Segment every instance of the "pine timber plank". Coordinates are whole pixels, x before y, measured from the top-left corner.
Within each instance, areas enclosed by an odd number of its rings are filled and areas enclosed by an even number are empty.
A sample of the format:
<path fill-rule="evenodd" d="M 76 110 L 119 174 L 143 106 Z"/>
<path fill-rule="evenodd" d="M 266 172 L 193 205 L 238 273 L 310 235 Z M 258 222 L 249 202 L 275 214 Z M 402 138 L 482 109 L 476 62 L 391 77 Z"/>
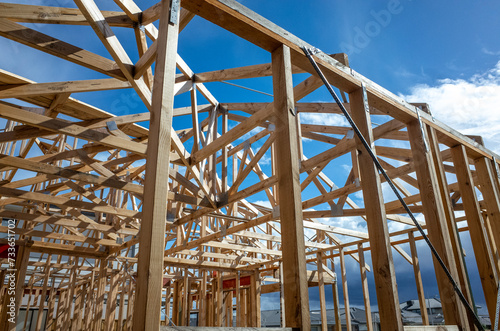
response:
<path fill-rule="evenodd" d="M 108 59 L 75 46 L 18 24 L 0 17 L 0 36 L 23 44 L 66 60 L 124 81 L 125 77 L 114 61 Z"/>
<path fill-rule="evenodd" d="M 63 207 L 71 207 L 85 209 L 91 211 L 100 212 L 129 217 L 141 217 L 141 212 L 133 211 L 126 209 L 113 207 L 108 205 L 97 204 L 84 201 L 79 201 L 59 196 L 52 196 L 41 193 L 24 191 L 23 190 L 0 187 L 0 195 L 2 196 L 18 198 L 25 200 L 32 200 L 44 203 L 54 204 Z"/>
<path fill-rule="evenodd" d="M 63 104 L 57 104 L 57 112 L 85 121 L 88 120 L 94 121 L 99 120 L 110 120 L 116 116 L 78 100 L 69 97 Z M 0 68 L 0 85 L 9 84 L 33 84 L 35 82 L 14 74 L 5 71 Z M 19 98 L 22 100 L 36 105 L 45 108 L 51 109 L 57 100 L 57 97 L 47 95 L 42 96 Z M 133 124 L 124 128 L 125 132 L 130 135 L 136 137 L 143 137 L 147 136 L 147 130 L 143 127 Z M 89 122 L 79 123 L 83 126 L 86 126 Z M 63 94 L 59 94 L 60 97 Z"/>
<path fill-rule="evenodd" d="M 15 289 L 15 295 L 8 295 L 4 296 L 2 306 L 3 308 L 1 312 L 0 321 L 0 331 L 16 331 L 16 323 L 11 323 L 7 318 L 7 313 L 8 311 L 7 306 L 12 300 L 12 296 L 14 299 L 15 307 L 14 309 L 16 318 L 15 319 L 17 323 L 17 316 L 19 316 L 19 309 L 21 305 L 21 301 L 24 293 L 25 279 L 29 258 L 31 249 L 28 247 L 23 246 L 18 249 L 15 259 L 14 275 Z"/>
<path fill-rule="evenodd" d="M 163 4 L 159 30 L 158 48 L 155 71 L 155 82 L 152 93 L 151 117 L 144 190 L 144 195 L 152 198 L 144 200 L 143 211 L 143 220 L 141 228 L 138 268 L 138 277 L 133 324 L 135 330 L 159 330 L 161 313 L 161 291 L 163 280 L 163 264 L 165 241 L 165 222 L 167 215 L 167 207 L 165 203 L 168 191 L 168 186 L 165 179 L 169 177 L 170 161 L 171 136 L 175 133 L 172 128 L 175 71 L 178 37 L 178 25 L 168 23 L 170 15 L 179 15 L 179 13 L 171 12 L 169 1 L 162 0 Z"/>
<path fill-rule="evenodd" d="M 54 24 L 79 25 L 88 25 L 89 23 L 82 14 L 81 11 L 75 8 L 68 8 L 48 6 L 28 5 L 8 3 L 0 3 L 0 18 L 8 19 L 17 22 L 33 23 Z M 133 21 L 128 18 L 123 12 L 111 11 L 102 11 L 103 15 L 110 26 L 123 27 L 133 27 Z"/>
<path fill-rule="evenodd" d="M 493 235 L 498 251 L 500 250 L 500 194 L 498 185 L 498 181 L 496 181 L 492 161 L 485 157 L 482 157 L 474 160 L 474 165 L 476 169 L 477 177 L 477 182 L 480 186 L 480 187 L 486 207 L 486 213 L 492 228 Z"/>
<path fill-rule="evenodd" d="M 423 206 L 425 215 L 429 238 L 438 253 L 450 272 L 454 279 L 458 279 L 458 273 L 455 260 L 453 257 L 450 241 L 449 230 L 447 225 L 443 207 L 442 198 L 439 194 L 439 188 L 437 183 L 435 167 L 427 150 L 424 144 L 424 139 L 427 139 L 420 127 L 418 121 L 414 121 L 408 125 L 408 131 L 411 148 L 413 152 L 414 162 Z M 440 297 L 449 299 L 442 303 L 443 310 L 445 321 L 448 324 L 464 326 L 468 325 L 468 320 L 463 307 L 459 301 L 450 282 L 439 264 L 433 259 Z"/>
<path fill-rule="evenodd" d="M 133 70 L 133 64 L 128 55 L 108 24 L 106 22 L 102 14 L 93 0 L 75 0 L 76 4 L 89 23 L 92 28 L 115 61 L 119 68 L 130 83 L 148 109 L 151 107 L 151 93 L 143 79 L 135 80 L 132 74 Z"/>
<path fill-rule="evenodd" d="M 358 153 L 361 182 L 365 204 L 368 231 L 372 253 L 372 260 L 381 325 L 384 330 L 402 330 L 402 321 L 396 284 L 395 273 L 386 218 L 380 178 L 376 166 L 356 135 L 355 139 Z M 363 88 L 349 94 L 352 117 L 368 144 L 372 146 L 375 134 L 372 130 L 371 119 L 365 101 Z"/>
<path fill-rule="evenodd" d="M 297 147 L 297 134 L 295 120 L 289 109 L 294 109 L 294 100 L 290 51 L 288 47 L 280 46 L 272 54 L 272 61 L 274 101 L 273 105 L 276 118 L 276 148 L 277 156 L 280 160 L 278 167 L 278 182 L 280 217 L 282 224 L 283 276 L 284 288 L 286 326 L 310 330 L 310 321 L 305 259 L 304 236 L 301 201 L 301 194 L 298 164 L 299 158 Z"/>
<path fill-rule="evenodd" d="M 495 320 L 495 313 L 497 301 L 495 297 L 489 294 L 493 293 L 497 290 L 498 278 L 492 256 L 492 252 L 488 242 L 481 210 L 478 201 L 474 183 L 471 173 L 470 166 L 465 148 L 462 144 L 451 148 L 452 156 L 456 172 L 466 216 L 474 252 L 489 315 L 491 320 Z"/>
<path fill-rule="evenodd" d="M 324 254 L 320 252 L 317 255 L 317 259 L 318 281 L 318 285 L 320 301 L 321 326 L 321 331 L 328 331 L 327 318 L 326 304 L 325 293 L 324 281 L 323 272 L 324 274 L 323 268 L 324 268 L 322 255 Z M 322 242 L 324 239 L 324 234 L 320 231 L 316 231 L 316 237 L 318 242 Z"/>
<path fill-rule="evenodd" d="M 422 318 L 422 325 L 429 325 L 429 320 L 427 307 L 422 280 L 418 255 L 414 237 L 413 232 L 409 232 L 408 234 L 413 265 L 415 279 L 420 309 Z"/>
<path fill-rule="evenodd" d="M 463 252 L 463 248 L 459 236 L 457 228 L 457 220 L 455 216 L 453 205 L 449 192 L 457 191 L 459 187 L 452 187 L 457 184 L 448 185 L 443 160 L 448 158 L 447 154 L 451 154 L 450 148 L 440 153 L 439 143 L 435 129 L 427 126 L 427 136 L 429 143 L 429 147 L 436 170 L 436 177 L 441 196 L 448 229 L 450 235 L 452 252 L 455 259 L 458 275 L 458 280 L 460 284 L 461 290 L 468 302 L 473 302 L 472 290 L 468 276 Z M 469 326 L 471 329 L 475 328 L 471 315 L 469 318 Z M 454 209 L 458 209 L 456 205 Z"/>
<path fill-rule="evenodd" d="M 107 79 L 98 79 L 94 80 L 72 81 L 60 82 L 17 85 L 4 85 L 0 86 L 0 99 L 9 98 L 17 98 L 29 96 L 37 96 L 47 94 L 72 93 L 97 91 L 130 88 L 131 86 L 129 82 L 125 82 L 112 78 Z"/>
<path fill-rule="evenodd" d="M 0 112 L 4 118 L 6 118 L 43 129 L 59 133 L 63 133 L 80 138 L 110 146 L 114 148 L 118 148 L 143 155 L 145 155 L 147 147 L 145 144 L 131 141 L 95 130 L 86 128 L 70 122 L 61 119 L 53 118 L 29 112 L 21 109 L 21 108 L 2 102 L 0 105 Z"/>
<path fill-rule="evenodd" d="M 368 282 L 366 273 L 364 253 L 363 245 L 358 243 L 358 249 L 359 263 L 361 278 L 361 283 L 363 290 L 364 305 L 365 309 L 366 321 L 366 326 L 368 331 L 373 331 L 372 316 L 370 300 L 369 295 Z"/>

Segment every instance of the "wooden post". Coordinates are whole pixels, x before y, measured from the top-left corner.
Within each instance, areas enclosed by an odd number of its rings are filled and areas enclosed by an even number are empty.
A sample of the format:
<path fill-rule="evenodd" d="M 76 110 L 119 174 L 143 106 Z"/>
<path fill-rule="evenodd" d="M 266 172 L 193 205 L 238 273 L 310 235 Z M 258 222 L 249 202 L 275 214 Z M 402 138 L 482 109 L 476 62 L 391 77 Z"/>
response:
<path fill-rule="evenodd" d="M 429 321 L 423 285 L 420 271 L 419 262 L 413 231 L 408 233 L 409 238 L 409 242 L 411 251 L 412 261 L 414 272 L 420 309 L 422 320 L 422 325 L 429 325 Z"/>
<path fill-rule="evenodd" d="M 27 288 L 29 288 L 28 298 L 26 308 L 26 312 L 22 329 L 24 330 L 26 327 L 30 309 L 31 305 L 32 298 L 33 294 L 33 281 L 34 279 L 32 275 L 29 280 Z M 35 289 L 35 294 L 34 298 L 36 298 L 36 291 Z"/>
<path fill-rule="evenodd" d="M 64 313 L 65 305 L 67 300 L 68 292 L 67 290 L 60 289 L 58 299 L 56 312 L 55 316 L 56 316 L 53 323 L 53 329 L 57 331 L 62 330 L 63 319 L 61 317 Z"/>
<path fill-rule="evenodd" d="M 207 303 L 206 297 L 207 295 L 207 272 L 206 270 L 202 270 L 202 277 L 200 286 L 199 313 L 199 326 L 207 326 L 206 319 L 207 313 L 206 315 Z"/>
<path fill-rule="evenodd" d="M 177 278 L 173 283 L 173 294 L 172 313 L 172 320 L 173 324 L 177 326 L 179 323 L 179 281 Z"/>
<path fill-rule="evenodd" d="M 256 319 L 256 327 L 259 328 L 261 327 L 261 280 L 260 273 L 258 269 L 257 268 L 254 272 L 255 278 L 255 299 Z M 231 310 L 231 316 L 232 314 L 232 308 Z M 232 300 L 231 302 L 231 307 L 232 305 Z"/>
<path fill-rule="evenodd" d="M 45 300 L 47 293 L 49 277 L 50 277 L 50 271 L 51 255 L 49 254 L 47 258 L 46 263 L 44 270 L 45 275 L 44 276 L 42 291 L 41 295 L 40 296 L 40 301 L 38 307 L 38 314 L 36 322 L 36 329 L 41 331 L 42 327 L 42 323 L 43 315 L 45 304 Z M 45 319 L 48 319 L 48 315 L 47 318 Z"/>
<path fill-rule="evenodd" d="M 424 142 L 426 138 L 423 135 L 424 130 L 420 127 L 419 122 L 415 120 L 408 125 L 408 131 L 410 143 L 422 201 L 423 209 L 426 221 L 429 238 L 443 261 L 451 273 L 454 279 L 458 279 L 458 274 L 454 257 L 450 241 L 451 241 L 444 211 L 442 200 L 437 183 L 435 166 L 433 162 Z M 463 307 L 454 291 L 453 287 L 448 278 L 437 261 L 433 259 L 436 276 L 444 315 L 446 324 L 459 326 L 459 328 L 464 328 L 468 326 L 468 321 Z"/>
<path fill-rule="evenodd" d="M 15 258 L 15 266 L 14 271 L 7 270 L 9 277 L 14 277 L 15 285 L 15 294 L 9 293 L 9 289 L 7 286 L 7 294 L 9 295 L 4 296 L 0 321 L 0 331 L 15 331 L 17 318 L 18 315 L 22 297 L 24 293 L 24 289 L 27 266 L 29 261 L 30 249 L 25 246 L 19 246 L 17 254 Z M 11 308 L 8 306 L 13 304 L 14 315 L 10 315 Z"/>
<path fill-rule="evenodd" d="M 241 300 L 240 281 L 240 274 L 238 270 L 236 273 L 236 327 L 240 327 L 242 323 L 241 320 Z"/>
<path fill-rule="evenodd" d="M 132 283 L 133 283 L 132 277 L 130 277 L 127 292 L 128 303 L 127 308 L 127 316 L 126 320 L 125 327 L 124 329 L 128 331 L 132 329 L 133 301 L 135 294 L 134 288 Z"/>
<path fill-rule="evenodd" d="M 217 280 L 217 284 L 216 289 L 217 287 L 216 302 L 216 327 L 222 327 L 222 319 L 223 315 L 222 311 L 223 297 L 223 287 L 222 276 L 222 272 L 218 272 L 216 280 Z"/>
<path fill-rule="evenodd" d="M 170 311 L 171 305 L 170 301 L 171 295 L 171 284 L 172 286 L 171 282 L 166 288 L 165 310 L 165 322 L 167 326 L 170 325 L 170 317 L 171 319 Z"/>
<path fill-rule="evenodd" d="M 191 282 L 188 277 L 188 282 L 186 290 L 186 299 L 187 303 L 185 315 L 186 317 L 186 326 L 190 326 L 190 316 L 193 303 L 191 293 L 191 288 L 192 282 Z"/>
<path fill-rule="evenodd" d="M 233 300 L 234 296 L 234 291 L 231 290 L 229 293 L 228 308 L 228 316 L 229 318 L 227 327 L 233 327 L 234 323 L 234 318 L 233 314 L 234 310 Z"/>
<path fill-rule="evenodd" d="M 50 291 L 50 293 L 48 301 L 48 310 L 45 325 L 47 326 L 52 324 L 54 320 L 53 319 L 55 303 L 56 294 L 57 290 L 55 287 L 55 281 L 53 277 L 52 279 L 52 283 Z"/>
<path fill-rule="evenodd" d="M 365 204 L 367 225 L 369 236 L 376 289 L 381 325 L 382 330 L 399 330 L 403 329 L 393 261 L 383 197 L 380 179 L 377 168 L 370 156 L 356 136 L 359 165 L 359 171 Z M 364 89 L 360 88 L 349 94 L 350 108 L 353 119 L 369 145 L 373 147 L 374 141 L 368 102 Z"/>
<path fill-rule="evenodd" d="M 334 309 L 335 323 L 333 331 L 342 331 L 342 327 L 341 322 L 339 305 L 338 284 L 338 277 L 337 277 L 335 282 L 332 286 L 332 290 Z M 334 273 L 335 271 L 335 266 L 333 258 L 331 261 L 331 269 Z"/>
<path fill-rule="evenodd" d="M 7 270 L 3 269 L 1 270 L 0 271 L 0 295 L 2 298 L 4 294 L 4 290 L 8 287 L 4 284 L 5 281 L 6 271 Z M 0 308 L 0 312 L 1 314 L 2 307 L 1 305 Z"/>
<path fill-rule="evenodd" d="M 168 189 L 169 160 L 170 153 L 174 90 L 176 67 L 178 32 L 179 24 L 170 24 L 170 16 L 179 18 L 179 12 L 171 13 L 170 0 L 162 0 L 161 16 L 157 44 L 157 52 L 154 83 L 152 94 L 152 103 L 148 145 L 147 152 L 146 175 L 144 187 L 144 196 L 148 197 L 144 202 L 139 242 L 138 271 L 135 305 L 133 323 L 135 331 L 145 330 L 152 331 L 160 329 L 161 307 L 161 293 L 163 278 L 163 263 L 165 239 L 166 204 Z"/>
<path fill-rule="evenodd" d="M 93 316 L 93 320 L 94 328 L 101 331 L 102 326 L 104 301 L 105 291 L 107 280 L 107 259 L 101 259 L 100 262 L 99 272 L 99 276 L 97 284 L 97 297 L 95 305 L 95 315 Z"/>
<path fill-rule="evenodd" d="M 121 331 L 123 328 L 123 323 L 125 310 L 124 307 L 125 306 L 124 302 L 124 298 L 126 294 L 127 290 L 125 286 L 125 278 L 123 273 L 120 277 L 119 289 L 120 291 L 119 308 L 117 328 L 116 331 Z"/>
<path fill-rule="evenodd" d="M 215 278 L 211 278 L 211 291 L 210 296 L 208 302 L 209 302 L 208 311 L 208 326 L 214 326 L 214 321 L 215 305 L 215 301 L 214 303 L 216 292 L 216 283 Z"/>
<path fill-rule="evenodd" d="M 325 295 L 323 271 L 323 253 L 318 251 L 317 256 L 317 263 L 318 281 L 319 297 L 320 301 L 321 329 L 323 331 L 328 331 L 327 318 L 326 304 Z M 320 244 L 324 238 L 324 232 L 320 230 L 316 230 L 316 236 L 317 240 Z"/>
<path fill-rule="evenodd" d="M 95 305 L 95 300 L 87 300 L 85 303 L 84 327 L 86 330 L 90 330 L 92 325 L 91 323 L 92 319 L 92 307 L 94 303 Z M 91 276 L 91 280 L 88 287 L 89 289 L 89 293 L 90 293 L 89 297 L 94 297 L 93 295 L 95 287 L 95 271 L 93 271 Z M 49 312 L 50 314 L 50 310 L 49 308 Z M 130 306 L 130 301 L 129 304 Z"/>
<path fill-rule="evenodd" d="M 105 331 L 112 331 L 114 327 L 115 321 L 116 310 L 117 306 L 116 302 L 118 290 L 119 282 L 118 283 L 119 276 L 118 272 L 113 272 L 110 277 L 109 288 L 107 300 L 106 304 L 106 308 Z"/>
<path fill-rule="evenodd" d="M 346 325 L 346 329 L 347 331 L 351 331 L 352 329 L 351 321 L 350 308 L 348 292 L 347 279 L 346 273 L 345 260 L 344 249 L 340 247 L 339 251 L 340 259 L 340 266 L 342 278 L 342 285 L 343 291 L 344 305 L 345 315 Z"/>
<path fill-rule="evenodd" d="M 188 326 L 187 320 L 188 300 L 189 295 L 188 291 L 189 283 L 188 272 L 186 268 L 184 271 L 183 283 L 182 300 L 182 302 L 180 320 L 178 325 L 181 326 Z"/>
<path fill-rule="evenodd" d="M 67 331 L 70 327 L 71 323 L 71 313 L 73 305 L 73 301 L 75 290 L 76 277 L 76 273 L 78 264 L 78 258 L 74 258 L 73 261 L 73 265 L 71 269 L 70 274 L 68 294 L 66 302 L 66 304 L 63 321 L 63 329 Z"/>
<path fill-rule="evenodd" d="M 474 182 L 471 173 L 467 153 L 463 145 L 458 145 L 451 149 L 453 161 L 465 211 L 466 216 L 477 265 L 489 314 L 491 321 L 495 320 L 496 299 L 496 295 L 493 295 L 497 290 L 498 279 L 490 247 L 489 247 L 487 235 L 484 228 L 484 224 L 479 204 L 475 190 Z"/>
<path fill-rule="evenodd" d="M 285 328 L 285 323 L 286 317 L 285 319 L 285 314 L 284 291 L 283 269 L 283 265 L 282 260 L 279 264 L 280 287 L 280 304 L 281 322 L 280 326 Z"/>
<path fill-rule="evenodd" d="M 487 213 L 483 212 L 484 227 L 489 241 L 489 247 L 490 245 L 493 260 L 496 270 L 497 275 L 500 277 L 500 256 L 497 247 L 496 241 L 495 241 L 491 223 L 491 221 L 488 217 Z"/>
<path fill-rule="evenodd" d="M 251 314 L 250 311 L 249 293 L 251 289 L 247 288 L 243 290 L 243 294 L 244 314 L 244 327 L 250 327 L 250 323 L 249 322 Z"/>
<path fill-rule="evenodd" d="M 493 168 L 492 161 L 484 157 L 474 160 L 474 164 L 476 169 L 477 181 L 480 187 L 485 204 L 487 213 L 491 226 L 494 240 L 496 244 L 497 251 L 500 251 L 500 194 L 497 180 Z"/>
<path fill-rule="evenodd" d="M 359 243 L 358 246 L 359 265 L 360 267 L 361 280 L 363 292 L 364 302 L 365 309 L 367 330 L 371 331 L 373 330 L 372 317 L 370 301 L 369 295 L 368 280 L 367 281 L 365 262 L 363 244 Z"/>
<path fill-rule="evenodd" d="M 77 297 L 75 303 L 74 326 L 74 330 L 78 330 L 82 329 L 83 317 L 84 305 L 87 294 L 88 288 L 88 284 L 83 284 L 80 288 L 80 290 L 78 294 L 77 292 Z"/>
<path fill-rule="evenodd" d="M 443 205 L 443 211 L 446 217 L 446 222 L 450 238 L 450 245 L 454 258 L 458 275 L 458 281 L 463 294 L 472 307 L 474 306 L 473 297 L 472 295 L 462 248 L 451 200 L 447 181 L 436 131 L 433 127 L 427 126 L 428 139 L 430 152 L 435 168 L 438 186 Z M 468 322 L 471 329 L 475 329 L 475 326 L 472 317 L 469 316 Z"/>
<path fill-rule="evenodd" d="M 304 330 L 310 330 L 310 318 L 308 294 L 308 285 L 306 269 L 304 236 L 299 165 L 300 158 L 298 154 L 296 121 L 294 117 L 296 112 L 294 104 L 290 49 L 283 45 L 275 50 L 272 54 L 272 62 L 274 101 L 274 109 L 276 116 L 276 149 L 278 162 L 278 187 L 280 202 L 279 207 L 282 236 L 283 268 L 285 308 L 286 327 L 300 328 Z"/>
<path fill-rule="evenodd" d="M 255 320 L 256 322 L 256 314 L 257 310 L 255 304 L 256 291 L 255 290 L 255 279 L 253 274 L 251 275 L 250 276 L 250 291 L 249 295 L 250 307 L 250 327 L 255 327 L 256 325 Z"/>

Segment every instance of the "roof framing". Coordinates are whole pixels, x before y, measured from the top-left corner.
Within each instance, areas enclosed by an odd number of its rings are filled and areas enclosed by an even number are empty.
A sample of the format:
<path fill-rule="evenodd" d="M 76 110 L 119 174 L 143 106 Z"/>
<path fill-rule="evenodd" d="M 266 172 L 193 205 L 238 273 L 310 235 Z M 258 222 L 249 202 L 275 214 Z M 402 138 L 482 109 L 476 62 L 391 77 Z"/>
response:
<path fill-rule="evenodd" d="M 74 0 L 78 9 L 0 3 L 0 36 L 108 76 L 100 79 L 37 83 L 0 68 L 0 153 L 0 207 L 2 244 L 16 244 L 16 303 L 19 310 L 23 296 L 43 298 L 41 293 L 50 293 L 46 308 L 53 313 L 55 297 L 62 303 L 62 319 L 46 321 L 68 327 L 72 304 L 90 300 L 75 323 L 85 329 L 100 328 L 103 305 L 108 311 L 104 323 L 111 326 L 118 297 L 129 302 L 127 309 L 120 304 L 120 319 L 135 330 L 159 330 L 162 302 L 173 308 L 172 323 L 187 326 L 190 310 L 197 308 L 200 326 L 232 326 L 234 295 L 237 326 L 260 326 L 260 293 L 284 292 L 284 326 L 310 329 L 307 286 L 337 285 L 334 261 L 341 261 L 342 288 L 347 289 L 345 257 L 350 256 L 361 265 L 361 274 L 374 270 L 382 329 L 402 329 L 394 266 L 394 251 L 414 269 L 419 297 L 424 296 L 414 241 L 422 239 L 397 201 L 383 191 L 384 182 L 347 126 L 313 123 L 307 115 L 336 116 L 341 112 L 334 103 L 301 101 L 323 85 L 301 49 L 313 47 L 233 0 L 183 0 L 179 11 L 170 0 L 163 0 L 143 11 L 131 0 L 115 0 L 119 11 L 101 11 L 93 0 Z M 434 119 L 425 103 L 410 104 L 350 68 L 346 54 L 327 54 L 318 50 L 313 56 L 331 84 L 340 89 L 344 103 L 375 148 L 378 159 L 416 213 L 470 303 L 474 305 L 458 233 L 469 231 L 477 261 L 491 321 L 495 310 L 494 290 L 498 284 L 500 232 L 500 188 L 497 156 L 481 144 Z M 272 62 L 236 68 L 219 68 L 196 74 L 177 52 L 177 39 L 194 17 L 201 17 L 269 52 Z M 273 102 L 225 103 L 224 97 L 210 93 L 210 82 L 251 79 L 272 76 L 274 92 Z M 67 42 L 26 27 L 23 23 L 90 26 L 108 53 L 104 57 Z M 114 113 L 110 104 L 103 110 L 74 98 L 74 93 L 105 93 L 129 88 L 143 101 L 142 109 L 135 114 Z M 465 328 L 473 324 L 436 265 L 440 296 L 452 298 L 443 304 L 446 323 Z M 139 59 L 135 64 L 113 30 L 119 28 L 132 29 Z M 10 260 L 1 258 L 0 295 L 6 291 L 6 274 Z M 0 316 L 0 330 L 9 330 L 6 294 Z M 184 105 L 173 108 L 177 96 L 190 93 Z M 292 75 L 311 74 L 294 87 Z M 176 127 L 176 119 L 187 118 L 188 128 Z M 364 300 L 368 308 L 371 303 L 364 283 Z M 370 120 L 378 116 L 384 122 L 375 127 Z M 336 176 L 344 164 L 349 175 Z M 198 103 L 200 93 L 209 104 Z M 370 251 L 371 259 L 365 259 L 363 252 Z M 404 230 L 390 230 L 395 223 Z M 47 74 L 58 70 L 46 66 Z M 337 296 L 334 310 L 340 311 Z M 322 313 L 326 305 L 322 294 Z M 45 299 L 37 305 L 43 310 Z"/>

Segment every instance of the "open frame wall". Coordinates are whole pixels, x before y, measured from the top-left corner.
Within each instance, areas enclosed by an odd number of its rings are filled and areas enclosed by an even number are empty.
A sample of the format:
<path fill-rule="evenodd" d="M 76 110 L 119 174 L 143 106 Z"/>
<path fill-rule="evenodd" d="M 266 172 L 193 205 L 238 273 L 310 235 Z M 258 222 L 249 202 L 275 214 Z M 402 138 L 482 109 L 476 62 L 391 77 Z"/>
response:
<path fill-rule="evenodd" d="M 446 324 L 464 330 L 475 330 L 474 321 L 436 260 L 418 260 L 416 243 L 424 239 L 396 197 L 386 189 L 387 183 L 334 102 L 307 102 L 302 100 L 324 85 L 301 48 L 315 49 L 314 58 L 331 85 L 336 88 L 352 118 L 418 220 L 469 304 L 475 306 L 459 233 L 470 235 L 490 320 L 494 323 L 500 267 L 500 204 L 498 156 L 484 147 L 480 138 L 463 135 L 434 118 L 426 102 L 410 104 L 350 68 L 346 54 L 325 54 L 233 0 L 164 0 L 144 9 L 132 0 L 115 0 L 117 11 L 101 11 L 97 0 L 74 0 L 68 8 L 0 3 L 0 36 L 23 45 L 23 50 L 86 68 L 95 78 L 58 81 L 58 67 L 42 62 L 35 65 L 47 75 L 46 81 L 35 82 L 0 68 L 0 214 L 2 218 L 0 264 L 0 330 L 23 328 L 58 330 L 159 330 L 161 325 L 189 326 L 191 314 L 196 312 L 198 326 L 261 327 L 261 295 L 273 292 L 281 293 L 281 327 L 311 329 L 308 287 L 319 287 L 322 330 L 327 331 L 325 285 L 332 285 L 336 330 L 340 330 L 340 305 L 349 310 L 345 259 L 352 259 L 359 263 L 367 321 L 373 319 L 366 273 L 373 273 L 381 330 L 403 330 L 393 255 L 401 255 L 413 271 L 424 325 L 429 323 L 419 265 L 433 263 Z M 194 72 L 178 52 L 178 44 L 184 41 L 182 31 L 197 16 L 245 40 L 255 48 L 268 53 L 268 63 L 256 63 L 236 68 L 219 68 L 207 63 L 205 72 Z M 243 86 L 259 79 L 273 90 L 268 102 L 233 102 L 233 96 L 210 92 L 214 82 L 236 81 Z M 42 25 L 74 31 L 74 37 L 62 40 L 39 31 Z M 78 99 L 76 93 L 99 95 L 105 101 L 100 108 Z M 117 102 L 122 94 L 134 95 L 135 105 L 124 112 Z M 321 126 L 311 121 L 311 115 L 332 119 Z M 20 54 L 19 66 L 29 66 Z"/>

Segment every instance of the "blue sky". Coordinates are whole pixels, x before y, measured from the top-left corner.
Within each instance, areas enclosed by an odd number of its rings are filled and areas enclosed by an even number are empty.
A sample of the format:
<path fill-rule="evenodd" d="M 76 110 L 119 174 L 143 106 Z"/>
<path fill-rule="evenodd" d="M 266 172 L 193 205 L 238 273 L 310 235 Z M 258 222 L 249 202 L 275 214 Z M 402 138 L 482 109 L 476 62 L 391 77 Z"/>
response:
<path fill-rule="evenodd" d="M 489 148 L 500 153 L 500 60 L 500 40 L 497 36 L 500 31 L 500 1 L 416 1 L 402 0 L 398 1 L 256 0 L 240 0 L 241 3 L 318 48 L 327 53 L 347 52 L 353 69 L 394 93 L 410 101 L 429 103 L 435 117 L 464 133 L 483 135 Z M 270 62 L 270 54 L 201 19 L 196 17 L 181 34 L 179 53 L 195 72 L 200 72 L 253 64 Z M 73 64 L 57 60 L 50 56 L 2 39 L 0 47 L 14 56 L 0 56 L 0 67 L 39 82 L 99 78 L 104 76 Z M 118 115 L 147 111 L 132 91 L 78 94 L 74 96 Z M 110 56 L 89 27 L 65 27 L 37 24 L 26 24 L 33 28 L 109 58 Z M 220 102 L 271 101 L 270 97 L 217 83 L 206 84 Z M 411 266 L 394 253 L 401 300 L 416 299 Z M 133 33 L 126 29 L 113 29 L 135 62 L 139 57 L 135 54 Z M 240 84 L 272 94 L 272 79 L 257 79 Z M 75 7 L 71 0 L 36 0 L 32 1 L 6 1 L 19 3 Z M 477 272 L 474 268 L 473 254 L 468 237 L 463 236 L 472 278 L 477 280 Z M 424 272 L 424 282 L 429 296 L 437 295 L 433 272 Z M 304 99 L 310 101 L 332 101 L 324 88 Z M 348 263 L 348 274 L 352 284 L 357 284 L 359 277 L 358 264 Z M 361 305 L 359 287 L 349 288 L 352 304 Z M 102 10 L 117 10 L 116 6 L 109 0 L 96 1 Z M 477 303 L 484 303 L 478 282 L 473 282 Z M 419 250 L 423 260 L 430 261 L 430 255 L 420 243 Z M 311 290 L 311 307 L 317 308 L 317 292 Z M 176 106 L 184 106 L 189 95 L 176 98 Z M 143 10 L 156 2 L 136 0 Z M 369 275 L 372 303 L 375 299 L 373 277 Z M 188 122 L 177 120 L 176 125 L 187 128 Z M 343 184 L 346 174 L 335 179 L 338 184 Z M 44 63 L 36 66 L 27 66 L 31 63 Z M 57 70 L 47 70 L 57 65 Z"/>

